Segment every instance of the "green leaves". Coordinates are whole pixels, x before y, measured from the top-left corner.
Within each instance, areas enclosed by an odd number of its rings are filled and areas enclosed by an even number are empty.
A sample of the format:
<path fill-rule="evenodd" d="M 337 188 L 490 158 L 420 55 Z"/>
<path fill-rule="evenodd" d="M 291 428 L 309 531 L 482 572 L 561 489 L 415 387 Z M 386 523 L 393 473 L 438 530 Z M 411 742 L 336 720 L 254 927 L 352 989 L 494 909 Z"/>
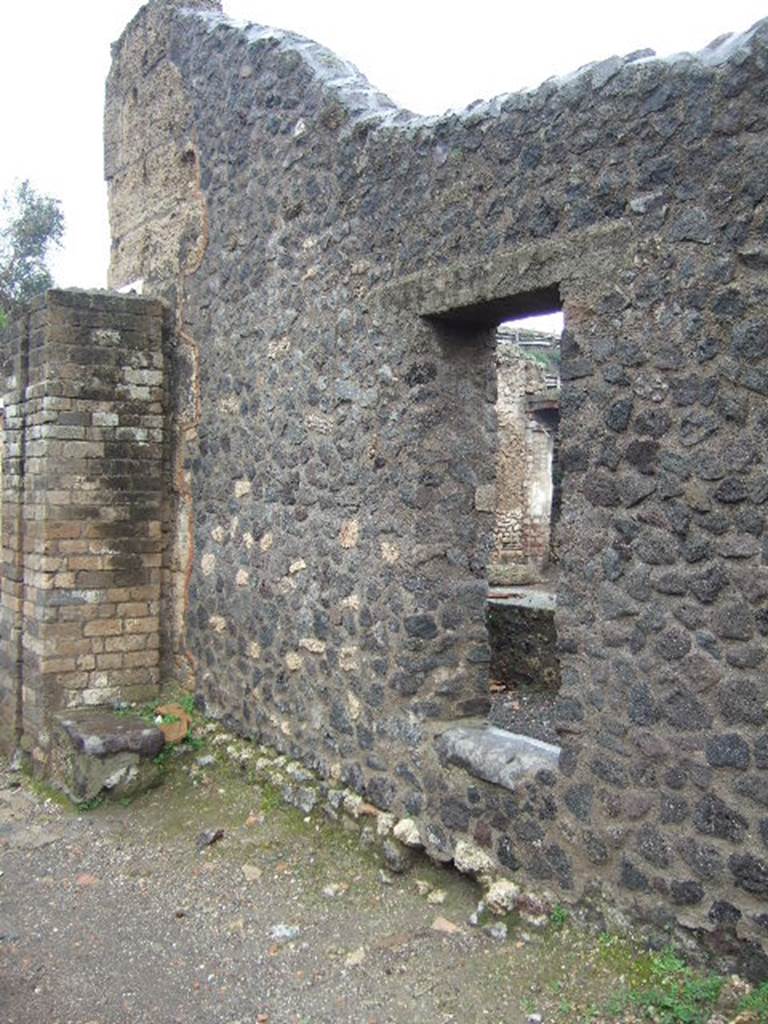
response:
<path fill-rule="evenodd" d="M 28 181 L 23 181 L 11 192 L 4 195 L 0 201 L 0 329 L 9 317 L 15 315 L 23 304 L 36 295 L 52 286 L 52 279 L 47 264 L 50 246 L 60 244 L 64 229 L 64 219 L 57 200 L 37 193 Z"/>

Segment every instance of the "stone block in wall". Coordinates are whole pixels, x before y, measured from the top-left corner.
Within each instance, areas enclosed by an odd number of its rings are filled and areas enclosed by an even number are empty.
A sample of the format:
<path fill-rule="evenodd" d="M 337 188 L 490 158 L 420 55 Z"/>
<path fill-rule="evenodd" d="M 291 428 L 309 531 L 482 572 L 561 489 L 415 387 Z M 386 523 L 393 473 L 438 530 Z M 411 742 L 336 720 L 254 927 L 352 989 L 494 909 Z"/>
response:
<path fill-rule="evenodd" d="M 134 715 L 126 715 L 96 709 L 72 711 L 54 716 L 50 773 L 51 781 L 65 792 L 75 803 L 88 802 L 102 795 L 116 799 L 132 796 L 159 783 L 162 772 L 155 759 L 166 743 L 162 731 Z"/>

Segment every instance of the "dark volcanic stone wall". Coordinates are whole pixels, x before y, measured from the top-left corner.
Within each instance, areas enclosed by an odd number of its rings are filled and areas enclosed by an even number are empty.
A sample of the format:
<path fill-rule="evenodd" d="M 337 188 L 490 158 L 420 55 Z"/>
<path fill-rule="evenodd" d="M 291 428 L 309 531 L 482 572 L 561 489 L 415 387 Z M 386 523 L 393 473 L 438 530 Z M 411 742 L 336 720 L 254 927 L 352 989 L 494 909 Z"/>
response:
<path fill-rule="evenodd" d="M 396 110 L 352 70 L 313 44 L 284 33 L 234 26 L 201 0 L 197 14 L 157 1 L 139 14 L 117 47 L 108 89 L 107 164 L 114 224 L 113 283 L 135 279 L 177 302 L 187 419 L 179 432 L 178 494 L 194 521 L 194 539 L 180 556 L 178 610 L 202 697 L 212 711 L 351 784 L 381 806 L 419 817 L 427 845 L 447 859 L 461 834 L 489 847 L 506 869 L 577 896 L 596 880 L 616 903 L 663 925 L 677 920 L 715 934 L 722 950 L 738 935 L 757 943 L 768 928 L 768 815 L 766 462 L 768 372 L 766 198 L 768 23 L 695 57 L 604 61 L 568 79 L 441 118 L 420 119 Z M 476 489 L 494 483 L 493 327 L 503 318 L 550 304 L 559 295 L 564 307 L 558 636 L 563 674 L 557 715 L 563 744 L 558 774 L 544 772 L 510 792 L 439 764 L 432 739 L 448 719 L 484 711 L 488 668 L 483 581 L 493 522 L 475 504 Z M 135 120 L 160 76 L 174 96 L 172 116 Z"/>

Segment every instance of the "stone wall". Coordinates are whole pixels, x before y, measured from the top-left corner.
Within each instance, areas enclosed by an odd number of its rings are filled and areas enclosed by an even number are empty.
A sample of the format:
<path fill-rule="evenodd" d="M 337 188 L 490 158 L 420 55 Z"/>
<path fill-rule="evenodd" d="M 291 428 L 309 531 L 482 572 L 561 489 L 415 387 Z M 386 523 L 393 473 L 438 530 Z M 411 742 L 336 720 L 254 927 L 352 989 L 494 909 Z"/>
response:
<path fill-rule="evenodd" d="M 48 757 L 51 715 L 62 708 L 150 698 L 158 693 L 160 654 L 160 580 L 162 553 L 164 372 L 163 342 L 167 329 L 165 310 L 158 301 L 79 292 L 51 291 L 2 335 L 3 406 L 5 422 L 3 454 L 2 605 L 0 612 L 0 709 L 6 746 L 20 741 L 41 765 Z"/>
<path fill-rule="evenodd" d="M 560 685 L 560 672 L 553 610 L 547 607 L 538 607 L 534 605 L 495 600 L 489 602 L 487 617 L 491 649 L 490 678 L 493 683 L 511 690 L 535 690 L 550 694 L 556 693 Z"/>
<path fill-rule="evenodd" d="M 523 584 L 541 581 L 550 569 L 553 486 L 553 461 L 559 413 L 559 394 L 544 366 L 529 356 L 518 346 L 500 339 L 497 351 L 497 425 L 498 435 L 496 471 L 494 547 L 488 574 L 491 584 Z"/>
<path fill-rule="evenodd" d="M 175 299 L 180 341 L 170 353 L 172 377 L 193 397 L 175 452 L 179 499 L 192 517 L 176 606 L 202 701 L 210 711 L 345 781 L 383 807 L 416 816 L 426 846 L 447 860 L 461 835 L 487 847 L 507 870 L 576 898 L 599 886 L 611 902 L 664 928 L 680 921 L 729 950 L 741 944 L 762 971 L 759 945 L 768 927 L 768 815 L 766 475 L 766 190 L 768 25 L 678 60 L 612 58 L 565 79 L 441 118 L 419 119 L 394 107 L 353 70 L 316 45 L 286 33 L 231 24 L 208 2 L 183 7 L 157 0 L 139 14 L 117 47 L 108 87 L 107 162 L 113 217 L 120 216 L 112 283 L 142 278 L 155 293 Z M 482 712 L 487 703 L 486 573 L 494 519 L 475 495 L 495 483 L 494 329 L 503 319 L 559 307 L 564 309 L 558 635 L 563 680 L 556 713 L 563 747 L 558 766 L 522 777 L 511 790 L 476 778 L 440 754 L 452 718 Z M 144 210 L 175 210 L 182 161 L 196 212 L 167 217 L 161 259 L 139 229 Z M 160 74 L 173 83 L 177 119 L 131 119 L 127 114 Z"/>

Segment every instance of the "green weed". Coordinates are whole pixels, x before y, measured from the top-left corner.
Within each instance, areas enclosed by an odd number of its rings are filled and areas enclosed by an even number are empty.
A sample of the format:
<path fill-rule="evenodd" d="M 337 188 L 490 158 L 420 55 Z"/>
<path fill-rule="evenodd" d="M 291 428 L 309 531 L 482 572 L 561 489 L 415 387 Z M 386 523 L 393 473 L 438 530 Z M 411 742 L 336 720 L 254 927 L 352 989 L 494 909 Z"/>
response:
<path fill-rule="evenodd" d="M 106 799 L 106 794 L 102 792 L 89 800 L 76 802 L 74 804 L 77 811 L 85 813 L 96 810 L 103 805 Z"/>
<path fill-rule="evenodd" d="M 562 906 L 558 904 L 553 909 L 550 914 L 550 923 L 556 928 L 562 928 L 567 922 L 570 916 L 568 910 Z"/>
<path fill-rule="evenodd" d="M 659 952 L 638 954 L 627 942 L 615 936 L 602 935 L 599 940 L 601 956 L 606 962 L 624 974 L 628 985 L 627 992 L 613 999 L 608 1009 L 616 1015 L 629 1006 L 657 1024 L 704 1024 L 709 1018 L 725 981 L 721 976 L 696 974 L 671 948 Z"/>
<path fill-rule="evenodd" d="M 762 1024 L 768 1024 L 768 982 L 764 982 L 758 987 L 748 996 L 743 999 L 739 1005 L 739 1012 L 749 1011 L 757 1015 L 757 1020 Z"/>
<path fill-rule="evenodd" d="M 200 717 L 195 702 L 195 698 L 193 694 L 186 694 L 179 697 L 175 702 L 181 706 L 187 714 L 193 717 Z"/>
<path fill-rule="evenodd" d="M 175 747 L 173 744 L 166 744 L 163 748 L 153 759 L 153 763 L 162 768 L 166 768 L 173 754 Z"/>

